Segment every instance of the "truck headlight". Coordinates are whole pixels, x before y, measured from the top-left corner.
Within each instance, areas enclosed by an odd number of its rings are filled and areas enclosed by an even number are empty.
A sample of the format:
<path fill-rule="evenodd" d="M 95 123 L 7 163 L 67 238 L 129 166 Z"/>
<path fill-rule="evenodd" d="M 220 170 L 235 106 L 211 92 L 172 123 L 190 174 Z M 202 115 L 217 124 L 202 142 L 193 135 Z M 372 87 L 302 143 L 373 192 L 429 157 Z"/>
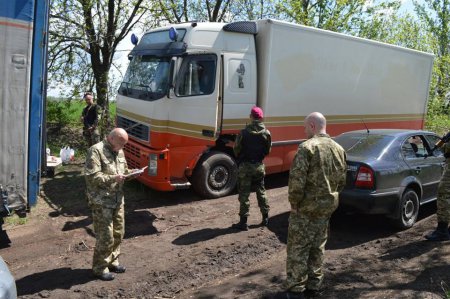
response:
<path fill-rule="evenodd" d="M 158 159 L 158 155 L 156 154 L 150 154 L 149 157 L 148 174 L 150 176 L 155 176 L 157 175 Z"/>

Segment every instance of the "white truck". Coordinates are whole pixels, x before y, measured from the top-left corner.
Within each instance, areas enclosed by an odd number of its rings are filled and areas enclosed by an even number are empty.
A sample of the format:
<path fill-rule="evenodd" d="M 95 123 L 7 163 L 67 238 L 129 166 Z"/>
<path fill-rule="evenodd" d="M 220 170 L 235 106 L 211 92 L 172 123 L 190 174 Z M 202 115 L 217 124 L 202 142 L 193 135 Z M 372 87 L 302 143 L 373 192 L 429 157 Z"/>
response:
<path fill-rule="evenodd" d="M 128 130 L 130 139 L 124 150 L 130 167 L 142 167 L 148 165 L 148 170 L 138 180 L 157 190 L 173 190 L 192 186 L 202 196 L 211 198 L 227 195 L 235 188 L 237 168 L 232 148 L 236 134 L 245 126 L 252 106 L 256 105 L 264 109 L 264 122 L 272 134 L 273 145 L 271 154 L 264 160 L 267 174 L 288 171 L 298 145 L 305 137 L 303 123 L 305 116 L 314 111 L 322 112 L 328 120 L 328 131 L 332 136 L 348 130 L 371 128 L 398 128 L 423 129 L 434 55 L 396 46 L 275 20 L 260 20 L 229 23 L 188 23 L 172 25 L 147 32 L 139 42 L 133 37 L 136 45 L 129 55 L 130 63 L 117 94 L 117 125 Z"/>
<path fill-rule="evenodd" d="M 0 10 L 0 152 L 0 230 L 3 218 L 15 212 L 20 215 L 24 215 L 37 200 L 42 166 L 44 170 L 46 166 L 44 138 L 45 119 L 44 114 L 45 107 L 47 48 L 47 36 L 49 0 L 8 0 L 1 3 Z"/>

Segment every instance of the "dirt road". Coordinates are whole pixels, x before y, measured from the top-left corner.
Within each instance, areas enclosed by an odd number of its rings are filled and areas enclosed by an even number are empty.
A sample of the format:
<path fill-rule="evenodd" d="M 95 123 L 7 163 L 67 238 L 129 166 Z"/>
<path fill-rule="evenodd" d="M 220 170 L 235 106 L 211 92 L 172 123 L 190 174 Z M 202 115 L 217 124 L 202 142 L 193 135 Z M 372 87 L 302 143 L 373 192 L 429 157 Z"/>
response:
<path fill-rule="evenodd" d="M 127 266 L 127 273 L 118 275 L 112 283 L 92 279 L 90 269 L 94 239 L 90 214 L 83 196 L 84 184 L 80 165 L 73 164 L 61 167 L 54 178 L 42 180 L 42 197 L 25 225 L 5 226 L 12 243 L 10 247 L 0 249 L 0 254 L 7 262 L 15 278 L 20 298 L 279 298 L 285 274 L 284 270 L 288 212 L 287 174 L 270 176 L 266 180 L 271 211 L 269 228 L 259 228 L 260 216 L 254 195 L 251 199 L 250 231 L 240 232 L 229 228 L 232 223 L 238 220 L 238 206 L 237 195 L 213 200 L 202 200 L 189 190 L 165 193 L 150 190 L 137 183 L 129 183 L 126 187 L 126 233 L 122 248 L 121 263 Z M 434 227 L 435 221 L 435 205 L 431 204 L 422 208 L 419 221 L 410 231 L 396 232 L 384 217 L 339 214 L 333 216 L 325 263 L 325 290 L 323 298 L 442 298 L 445 294 L 442 286 L 450 282 L 450 253 L 449 242 L 431 243 L 423 241 L 423 235 Z"/>

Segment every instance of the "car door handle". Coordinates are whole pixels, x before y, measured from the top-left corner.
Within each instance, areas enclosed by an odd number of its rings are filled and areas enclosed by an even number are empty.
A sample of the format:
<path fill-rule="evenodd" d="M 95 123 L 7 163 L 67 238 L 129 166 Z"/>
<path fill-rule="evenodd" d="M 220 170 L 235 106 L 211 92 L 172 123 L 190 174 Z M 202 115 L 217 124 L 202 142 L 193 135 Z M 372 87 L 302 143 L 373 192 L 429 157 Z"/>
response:
<path fill-rule="evenodd" d="M 417 174 L 421 172 L 421 167 L 417 167 L 416 166 L 415 171 Z"/>

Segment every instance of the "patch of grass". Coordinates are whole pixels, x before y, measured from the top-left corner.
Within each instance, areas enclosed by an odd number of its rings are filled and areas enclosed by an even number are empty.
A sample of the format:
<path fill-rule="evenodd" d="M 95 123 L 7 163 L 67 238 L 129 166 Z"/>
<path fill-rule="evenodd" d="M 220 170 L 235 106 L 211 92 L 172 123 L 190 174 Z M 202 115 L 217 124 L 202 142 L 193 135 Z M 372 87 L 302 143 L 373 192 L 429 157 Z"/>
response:
<path fill-rule="evenodd" d="M 15 214 L 14 214 L 10 216 L 5 218 L 4 219 L 5 224 L 12 226 L 14 226 L 23 225 L 27 223 L 28 219 L 25 217 L 21 218 L 19 217 Z"/>

